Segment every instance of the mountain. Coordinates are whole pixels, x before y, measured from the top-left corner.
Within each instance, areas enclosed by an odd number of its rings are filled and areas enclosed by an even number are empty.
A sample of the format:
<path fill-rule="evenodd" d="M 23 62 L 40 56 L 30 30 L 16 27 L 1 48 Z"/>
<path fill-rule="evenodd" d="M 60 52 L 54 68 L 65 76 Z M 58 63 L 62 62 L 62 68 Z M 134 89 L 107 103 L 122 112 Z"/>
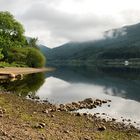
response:
<path fill-rule="evenodd" d="M 47 54 L 51 49 L 43 45 L 39 44 L 38 47 L 42 53 L 43 53 L 46 58 L 47 56 Z"/>
<path fill-rule="evenodd" d="M 83 65 L 104 64 L 123 64 L 124 66 L 124 61 L 127 60 L 132 62 L 136 62 L 136 64 L 139 64 L 140 58 L 140 23 L 137 24 L 128 26 L 121 27 L 123 28 L 114 29 L 104 32 L 104 38 L 96 41 L 76 42 L 70 42 L 58 47 L 57 47 L 44 52 L 47 56 L 48 63 L 52 64 L 71 65 Z"/>

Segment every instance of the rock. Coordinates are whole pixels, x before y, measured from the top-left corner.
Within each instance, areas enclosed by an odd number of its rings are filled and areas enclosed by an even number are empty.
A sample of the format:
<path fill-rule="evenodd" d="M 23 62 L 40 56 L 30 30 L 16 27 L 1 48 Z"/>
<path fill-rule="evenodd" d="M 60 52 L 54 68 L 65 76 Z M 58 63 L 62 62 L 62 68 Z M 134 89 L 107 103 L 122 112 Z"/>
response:
<path fill-rule="evenodd" d="M 51 117 L 54 118 L 56 116 L 52 114 L 51 113 Z"/>
<path fill-rule="evenodd" d="M 2 108 L 4 109 L 2 109 L 3 113 L 6 113 L 6 109 Z"/>
<path fill-rule="evenodd" d="M 26 95 L 29 96 L 27 97 L 31 99 L 32 97 L 30 94 Z"/>
<path fill-rule="evenodd" d="M 112 118 L 112 121 L 116 121 L 116 119 L 114 118 Z"/>
<path fill-rule="evenodd" d="M 64 107 L 62 107 L 61 106 L 60 111 L 67 111 L 67 109 L 64 105 Z"/>
<path fill-rule="evenodd" d="M 78 113 L 75 114 L 75 116 L 82 116 L 82 114 L 78 112 Z"/>
<path fill-rule="evenodd" d="M 130 126 L 131 129 L 135 129 L 135 126 L 131 125 Z"/>
<path fill-rule="evenodd" d="M 67 130 L 64 130 L 64 133 L 69 133 L 67 134 L 71 133 Z"/>
<path fill-rule="evenodd" d="M 16 75 L 16 78 L 19 79 L 23 79 L 23 74 L 20 74 Z"/>
<path fill-rule="evenodd" d="M 38 113 L 34 111 L 33 114 L 37 114 Z"/>
<path fill-rule="evenodd" d="M 36 127 L 36 128 L 40 128 L 40 129 L 44 127 L 40 125 L 39 125 L 37 126 Z"/>
<path fill-rule="evenodd" d="M 94 105 L 98 105 L 97 106 L 101 105 L 102 102 L 101 102 L 97 100 L 98 101 L 94 101 Z"/>
<path fill-rule="evenodd" d="M 102 126 L 98 127 L 98 130 L 101 131 L 105 131 L 106 129 L 106 127 L 105 126 Z"/>
<path fill-rule="evenodd" d="M 96 105 L 94 104 L 93 103 L 92 108 L 96 108 Z"/>
<path fill-rule="evenodd" d="M 39 100 L 40 99 L 39 96 L 33 96 L 32 99 L 35 100 Z"/>
<path fill-rule="evenodd" d="M 15 74 L 11 73 L 10 75 L 9 73 L 9 78 L 15 78 L 17 76 Z"/>
<path fill-rule="evenodd" d="M 84 117 L 85 116 L 89 115 L 87 113 L 83 113 Z"/>
<path fill-rule="evenodd" d="M 44 127 L 47 125 L 45 123 L 39 123 L 39 126 L 40 124 L 43 128 Z"/>
<path fill-rule="evenodd" d="M 103 102 L 99 99 L 94 100 L 96 101 Z"/>
<path fill-rule="evenodd" d="M 86 99 L 82 102 L 87 103 L 89 103 L 87 104 L 93 103 L 93 99 L 92 98 L 88 98 Z"/>
<path fill-rule="evenodd" d="M 84 140 L 90 140 L 92 139 L 88 136 L 86 136 L 85 135 Z"/>
<path fill-rule="evenodd" d="M 43 128 L 47 125 L 44 123 L 40 123 L 35 127 L 38 128 Z"/>
<path fill-rule="evenodd" d="M 59 104 L 60 108 L 64 108 L 65 106 L 65 104 L 60 104 L 60 106 Z"/>
<path fill-rule="evenodd" d="M 102 115 L 106 115 L 106 113 L 102 113 Z"/>
<path fill-rule="evenodd" d="M 49 111 L 47 109 L 45 110 L 41 111 L 46 114 L 49 114 Z"/>
<path fill-rule="evenodd" d="M 107 122 L 107 120 L 106 119 L 102 119 L 103 122 Z"/>
<path fill-rule="evenodd" d="M 129 119 L 126 121 L 131 122 L 131 120 Z"/>
<path fill-rule="evenodd" d="M 56 110 L 60 110 L 60 106 L 59 105 L 55 105 Z"/>
<path fill-rule="evenodd" d="M 3 117 L 5 112 L 6 112 L 6 109 L 2 109 L 0 106 L 0 117 Z"/>
<path fill-rule="evenodd" d="M 96 113 L 96 115 L 100 115 L 100 113 Z"/>
<path fill-rule="evenodd" d="M 79 103 L 73 102 L 72 101 L 72 105 L 76 107 L 79 107 L 81 105 Z"/>
<path fill-rule="evenodd" d="M 109 102 L 111 102 L 111 100 L 106 100 Z"/>
<path fill-rule="evenodd" d="M 42 101 L 45 103 L 48 103 L 48 100 L 47 99 Z"/>
<path fill-rule="evenodd" d="M 0 113 L 1 114 L 3 114 L 3 110 L 1 108 Z"/>
<path fill-rule="evenodd" d="M 107 103 L 107 101 L 105 100 L 103 100 L 102 103 Z"/>

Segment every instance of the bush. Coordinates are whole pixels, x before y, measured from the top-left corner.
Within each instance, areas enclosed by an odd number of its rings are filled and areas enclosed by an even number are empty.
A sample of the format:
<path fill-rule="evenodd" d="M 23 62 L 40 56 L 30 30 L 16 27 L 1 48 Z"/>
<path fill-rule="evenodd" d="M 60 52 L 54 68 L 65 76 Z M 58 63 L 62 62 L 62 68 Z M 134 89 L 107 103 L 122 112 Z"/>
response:
<path fill-rule="evenodd" d="M 43 67 L 45 64 L 45 58 L 42 53 L 38 50 L 34 48 L 27 47 L 23 48 L 17 48 L 16 47 L 8 49 L 6 57 L 6 59 L 5 59 L 7 63 L 13 64 L 13 63 L 18 65 L 21 66 L 26 66 L 38 68 L 39 67 Z"/>
<path fill-rule="evenodd" d="M 27 65 L 30 67 L 36 67 L 34 68 L 43 67 L 44 66 L 46 61 L 44 55 L 38 50 L 34 48 L 28 48 L 27 61 Z"/>

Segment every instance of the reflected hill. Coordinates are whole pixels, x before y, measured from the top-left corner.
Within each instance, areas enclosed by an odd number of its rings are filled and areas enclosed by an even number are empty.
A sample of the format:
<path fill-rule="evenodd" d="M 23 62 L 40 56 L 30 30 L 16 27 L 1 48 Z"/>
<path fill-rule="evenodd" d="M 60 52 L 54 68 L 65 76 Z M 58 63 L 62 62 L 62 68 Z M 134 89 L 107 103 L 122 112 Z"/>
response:
<path fill-rule="evenodd" d="M 73 83 L 85 83 L 97 85 L 102 86 L 104 86 L 104 93 L 109 94 L 107 90 L 107 89 L 111 89 L 113 93 L 114 96 L 120 96 L 124 98 L 140 101 L 140 92 L 139 94 L 140 88 L 140 69 L 126 68 L 120 68 L 102 67 L 61 67 L 62 68 L 57 68 L 57 70 L 53 72 L 49 73 L 47 73 L 47 77 L 51 76 Z"/>

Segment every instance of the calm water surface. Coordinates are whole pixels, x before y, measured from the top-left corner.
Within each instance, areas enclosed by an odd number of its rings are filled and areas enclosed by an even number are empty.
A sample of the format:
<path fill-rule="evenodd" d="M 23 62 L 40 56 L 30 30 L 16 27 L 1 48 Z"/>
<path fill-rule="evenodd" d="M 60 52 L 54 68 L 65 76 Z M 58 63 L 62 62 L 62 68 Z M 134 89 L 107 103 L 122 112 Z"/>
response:
<path fill-rule="evenodd" d="M 118 118 L 119 121 L 121 117 L 128 119 L 130 119 L 133 121 L 137 121 L 139 126 L 140 120 L 140 69 L 116 68 L 103 68 L 81 67 L 73 67 L 69 68 L 63 67 L 64 68 L 59 68 L 55 71 L 44 74 L 43 73 L 30 75 L 19 81 L 15 81 L 11 82 L 9 81 L 1 83 L 1 89 L 14 92 L 19 95 L 23 96 L 27 96 L 27 93 L 29 93 L 40 97 L 41 100 L 46 100 L 46 99 L 50 102 L 57 104 L 64 103 L 68 103 L 74 101 L 78 101 L 83 100 L 87 98 L 111 99 L 110 107 L 108 107 L 108 104 L 102 106 L 95 109 L 87 110 L 79 110 L 82 112 L 96 113 L 98 112 L 103 113 L 105 112 L 108 116 Z"/>

